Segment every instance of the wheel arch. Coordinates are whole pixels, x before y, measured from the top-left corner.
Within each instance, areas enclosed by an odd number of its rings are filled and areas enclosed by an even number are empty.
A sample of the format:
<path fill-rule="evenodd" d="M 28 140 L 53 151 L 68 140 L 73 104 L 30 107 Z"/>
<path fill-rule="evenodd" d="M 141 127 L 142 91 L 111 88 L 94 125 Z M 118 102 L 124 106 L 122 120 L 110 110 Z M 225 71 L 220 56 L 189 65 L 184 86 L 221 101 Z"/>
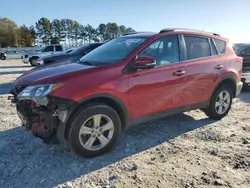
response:
<path fill-rule="evenodd" d="M 210 95 L 210 100 L 217 88 L 218 88 L 222 85 L 224 85 L 224 84 L 229 86 L 233 91 L 233 98 L 235 98 L 236 94 L 237 85 L 236 83 L 236 79 L 232 76 L 227 76 L 229 77 L 225 77 L 219 81 L 217 83 L 213 91 L 211 97 Z"/>
<path fill-rule="evenodd" d="M 127 125 L 129 125 L 129 116 L 128 111 L 125 105 L 121 100 L 114 96 L 109 94 L 96 94 L 89 96 L 79 101 L 76 106 L 72 109 L 70 111 L 67 119 L 65 123 L 65 127 L 64 136 L 67 140 L 67 131 L 68 131 L 70 126 L 69 123 L 72 119 L 75 113 L 79 110 L 84 106 L 91 103 L 99 102 L 107 105 L 113 108 L 118 114 L 121 120 L 122 126 L 122 130 L 126 129 Z"/>

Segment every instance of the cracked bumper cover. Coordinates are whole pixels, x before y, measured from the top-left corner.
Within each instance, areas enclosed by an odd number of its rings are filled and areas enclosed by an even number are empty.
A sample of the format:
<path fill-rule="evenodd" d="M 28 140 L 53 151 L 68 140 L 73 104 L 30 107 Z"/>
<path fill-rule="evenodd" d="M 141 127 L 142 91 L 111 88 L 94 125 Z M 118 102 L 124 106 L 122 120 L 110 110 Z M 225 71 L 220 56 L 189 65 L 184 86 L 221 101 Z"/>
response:
<path fill-rule="evenodd" d="M 22 122 L 25 127 L 33 133 L 33 135 L 39 137 L 43 139 L 48 139 L 54 137 L 56 133 L 59 126 L 64 126 L 69 114 L 68 112 L 74 107 L 76 103 L 72 100 L 55 97 L 47 96 L 46 97 L 42 97 L 38 99 L 33 98 L 22 100 L 16 98 L 12 98 L 12 102 L 16 104 L 17 113 Z"/>

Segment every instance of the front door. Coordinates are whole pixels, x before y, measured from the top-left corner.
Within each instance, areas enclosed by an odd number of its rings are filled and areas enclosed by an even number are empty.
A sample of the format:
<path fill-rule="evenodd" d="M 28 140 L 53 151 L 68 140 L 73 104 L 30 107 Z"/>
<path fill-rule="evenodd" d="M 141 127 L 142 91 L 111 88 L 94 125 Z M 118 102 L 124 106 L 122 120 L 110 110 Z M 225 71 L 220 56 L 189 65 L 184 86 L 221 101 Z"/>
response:
<path fill-rule="evenodd" d="M 137 56 L 150 56 L 156 60 L 157 66 L 151 69 L 137 70 L 136 72 L 132 72 L 128 74 L 129 80 L 129 96 L 131 113 L 132 119 L 147 118 L 151 116 L 156 116 L 162 114 L 167 111 L 172 112 L 177 111 L 181 112 L 184 102 L 184 98 L 186 71 L 186 67 L 184 62 L 180 62 L 179 44 L 178 35 L 171 35 L 160 38 L 153 42 L 141 52 Z"/>

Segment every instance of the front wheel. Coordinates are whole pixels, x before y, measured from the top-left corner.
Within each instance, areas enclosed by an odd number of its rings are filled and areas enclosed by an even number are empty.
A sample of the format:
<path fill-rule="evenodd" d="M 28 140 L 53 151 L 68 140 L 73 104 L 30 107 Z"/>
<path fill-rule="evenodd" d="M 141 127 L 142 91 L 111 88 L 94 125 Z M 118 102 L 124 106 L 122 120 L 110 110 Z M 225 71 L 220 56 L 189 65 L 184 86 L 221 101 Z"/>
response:
<path fill-rule="evenodd" d="M 31 66 L 35 66 L 35 59 L 32 58 L 28 61 L 30 61 Z"/>
<path fill-rule="evenodd" d="M 116 144 L 118 140 L 121 133 L 121 123 L 120 118 L 116 111 L 112 108 L 104 104 L 99 103 L 95 104 L 92 104 L 84 107 L 75 114 L 70 123 L 70 127 L 68 131 L 68 141 L 69 145 L 73 152 L 82 157 L 95 157 L 107 152 L 113 148 Z"/>
<path fill-rule="evenodd" d="M 6 58 L 7 57 L 3 56 L 2 55 L 1 60 L 6 60 Z"/>
<path fill-rule="evenodd" d="M 204 109 L 204 111 L 208 117 L 212 119 L 219 120 L 226 116 L 231 108 L 233 96 L 233 92 L 231 88 L 227 85 L 223 85 L 218 88 L 217 88 L 212 97 L 210 103 L 209 107 L 206 109 Z"/>

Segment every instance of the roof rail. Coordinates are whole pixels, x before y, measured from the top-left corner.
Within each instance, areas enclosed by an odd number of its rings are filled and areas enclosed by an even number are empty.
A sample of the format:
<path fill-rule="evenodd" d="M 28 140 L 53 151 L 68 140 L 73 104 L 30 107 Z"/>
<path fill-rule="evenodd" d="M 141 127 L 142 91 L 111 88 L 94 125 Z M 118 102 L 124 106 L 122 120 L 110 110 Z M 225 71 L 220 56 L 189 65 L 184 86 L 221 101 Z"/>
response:
<path fill-rule="evenodd" d="M 178 31 L 188 31 L 202 33 L 211 34 L 216 36 L 220 36 L 221 35 L 216 33 L 204 31 L 203 30 L 199 30 L 184 28 L 165 28 L 167 29 L 162 29 L 159 33 L 169 32 Z"/>
<path fill-rule="evenodd" d="M 130 35 L 135 34 L 140 34 L 147 33 L 151 33 L 153 32 L 148 32 L 144 31 L 146 32 L 130 32 L 122 34 L 122 36 Z"/>

